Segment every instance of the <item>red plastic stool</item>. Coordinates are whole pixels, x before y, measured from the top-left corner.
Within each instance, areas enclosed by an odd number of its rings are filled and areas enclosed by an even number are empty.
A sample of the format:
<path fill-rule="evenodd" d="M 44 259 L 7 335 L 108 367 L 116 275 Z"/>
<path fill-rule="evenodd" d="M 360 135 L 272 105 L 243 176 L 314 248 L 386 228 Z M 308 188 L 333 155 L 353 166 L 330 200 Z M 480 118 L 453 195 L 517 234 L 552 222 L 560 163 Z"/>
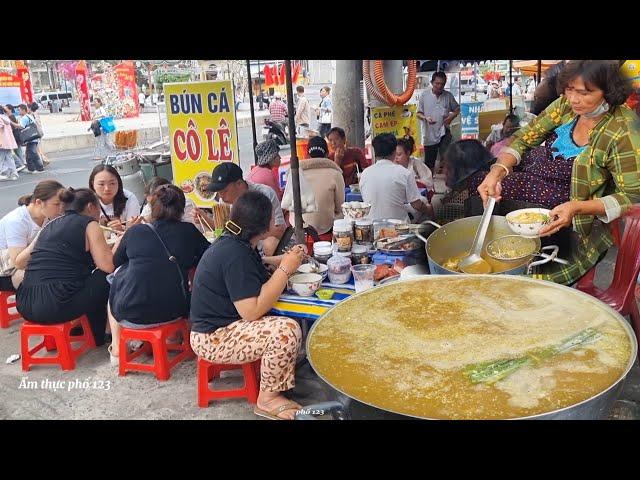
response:
<path fill-rule="evenodd" d="M 198 390 L 198 405 L 203 408 L 207 407 L 212 400 L 216 400 L 228 398 L 246 398 L 250 404 L 256 404 L 259 391 L 260 377 L 260 360 L 251 363 L 239 364 L 215 364 L 198 357 L 197 366 Z M 216 378 L 220 377 L 222 371 L 236 370 L 242 369 L 245 382 L 244 386 L 240 388 L 228 390 L 214 390 L 209 387 L 209 382 Z"/>
<path fill-rule="evenodd" d="M 146 329 L 131 329 L 122 327 L 119 348 L 120 353 L 119 370 L 119 376 L 125 376 L 127 371 L 135 371 L 154 372 L 157 379 L 163 381 L 170 379 L 170 370 L 180 362 L 194 356 L 190 346 L 190 328 L 185 318 L 159 326 Z M 128 353 L 127 342 L 131 340 L 140 340 L 146 342 L 142 348 L 134 352 Z M 153 363 L 149 364 L 137 363 L 133 361 L 144 353 L 153 354 Z M 167 339 L 178 332 L 182 333 L 182 342 L 178 344 L 167 344 Z M 180 352 L 169 360 L 169 351 L 176 351 Z"/>
<path fill-rule="evenodd" d="M 66 371 L 75 369 L 77 358 L 88 350 L 96 346 L 87 316 L 84 315 L 71 321 L 53 325 L 42 325 L 25 321 L 21 326 L 21 343 L 22 371 L 29 371 L 31 366 L 37 364 L 58 364 Z M 44 336 L 44 340 L 33 348 L 29 350 L 29 340 L 30 336 Z M 57 355 L 48 357 L 36 357 L 35 354 L 44 348 L 48 351 L 57 350 Z M 83 331 L 82 335 L 72 336 L 71 330 L 80 325 Z M 72 343 L 83 342 L 78 348 L 74 348 Z"/>
<path fill-rule="evenodd" d="M 11 308 L 16 308 L 16 302 L 15 297 L 16 293 L 11 291 L 0 291 L 0 328 L 8 328 L 13 321 L 22 320 L 20 313 L 10 313 L 9 310 Z M 13 297 L 13 299 L 9 298 Z"/>

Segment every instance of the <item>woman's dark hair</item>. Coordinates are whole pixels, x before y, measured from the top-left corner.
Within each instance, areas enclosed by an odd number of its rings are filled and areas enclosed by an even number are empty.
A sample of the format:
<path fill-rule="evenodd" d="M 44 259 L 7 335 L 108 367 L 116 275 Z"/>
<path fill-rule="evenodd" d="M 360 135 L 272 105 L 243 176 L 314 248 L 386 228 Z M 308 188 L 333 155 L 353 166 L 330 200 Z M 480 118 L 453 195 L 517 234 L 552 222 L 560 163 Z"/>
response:
<path fill-rule="evenodd" d="M 156 176 L 152 178 L 146 186 L 145 185 L 144 192 L 145 196 L 152 194 L 157 188 L 163 185 L 168 185 L 172 183 L 169 180 L 163 177 Z"/>
<path fill-rule="evenodd" d="M 389 133 L 382 133 L 373 138 L 372 143 L 376 158 L 389 158 L 394 155 L 397 144 L 397 139 L 393 134 Z"/>
<path fill-rule="evenodd" d="M 94 182 L 95 176 L 99 173 L 105 171 L 116 177 L 118 185 L 118 190 L 113 200 L 113 209 L 115 217 L 120 217 L 126 207 L 127 198 L 124 193 L 122 180 L 118 172 L 114 167 L 108 165 L 98 164 L 91 172 L 89 180 L 89 188 L 95 193 Z"/>
<path fill-rule="evenodd" d="M 233 205 L 230 216 L 230 220 L 240 227 L 241 231 L 238 237 L 248 241 L 255 237 L 268 231 L 270 227 L 272 212 L 272 205 L 270 200 L 262 193 L 255 191 L 247 191 L 236 200 Z"/>
<path fill-rule="evenodd" d="M 39 109 L 39 106 L 37 102 L 33 102 L 29 104 L 29 107 L 30 111 L 35 112 Z"/>
<path fill-rule="evenodd" d="M 345 130 L 339 127 L 332 127 L 327 134 L 327 138 L 328 137 L 333 133 L 337 133 L 340 138 L 345 139 L 346 137 L 346 135 Z"/>
<path fill-rule="evenodd" d="M 412 136 L 407 136 L 405 137 L 401 137 L 397 139 L 397 146 L 401 146 L 407 155 L 411 155 L 415 147 L 415 142 Z"/>
<path fill-rule="evenodd" d="M 60 197 L 61 201 L 65 204 L 65 212 L 73 210 L 79 213 L 85 210 L 88 204 L 92 204 L 97 205 L 99 201 L 97 195 L 92 190 L 85 188 L 74 189 L 70 187 L 61 192 Z"/>
<path fill-rule="evenodd" d="M 20 109 L 25 110 L 23 111 L 28 111 L 28 109 L 27 105 L 23 104 L 21 104 L 17 107 Z"/>
<path fill-rule="evenodd" d="M 26 206 L 36 200 L 46 201 L 59 195 L 64 188 L 64 186 L 55 180 L 44 180 L 37 184 L 32 194 L 23 196 L 19 198 L 18 203 L 19 206 Z"/>
<path fill-rule="evenodd" d="M 493 158 L 491 154 L 478 140 L 472 139 L 466 139 L 454 142 L 448 148 L 444 156 L 448 169 L 448 174 L 446 180 L 446 186 L 450 188 L 460 188 L 462 182 L 478 171 L 488 171 L 490 162 Z"/>
<path fill-rule="evenodd" d="M 154 220 L 166 219 L 167 220 L 180 221 L 184 213 L 186 200 L 183 191 L 175 185 L 169 184 L 159 185 L 152 193 L 151 208 L 151 215 Z"/>
<path fill-rule="evenodd" d="M 631 86 L 627 80 L 623 78 L 619 71 L 619 62 L 608 60 L 577 60 L 568 62 L 566 66 L 560 73 L 558 77 L 558 88 L 560 92 L 564 92 L 570 82 L 578 77 L 581 77 L 587 88 L 596 87 L 604 92 L 604 98 L 611 108 L 621 105 L 625 102 L 631 93 Z"/>

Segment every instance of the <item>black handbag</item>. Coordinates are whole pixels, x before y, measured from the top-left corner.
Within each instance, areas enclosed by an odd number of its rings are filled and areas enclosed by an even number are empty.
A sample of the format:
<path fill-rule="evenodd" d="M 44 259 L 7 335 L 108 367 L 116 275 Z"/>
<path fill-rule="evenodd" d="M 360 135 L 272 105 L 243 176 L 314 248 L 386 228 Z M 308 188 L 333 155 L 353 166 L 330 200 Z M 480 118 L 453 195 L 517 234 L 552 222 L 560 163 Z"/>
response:
<path fill-rule="evenodd" d="M 42 130 L 38 126 L 36 122 L 30 117 L 27 117 L 32 121 L 28 125 L 19 132 L 21 144 L 25 144 L 41 138 L 42 138 Z"/>

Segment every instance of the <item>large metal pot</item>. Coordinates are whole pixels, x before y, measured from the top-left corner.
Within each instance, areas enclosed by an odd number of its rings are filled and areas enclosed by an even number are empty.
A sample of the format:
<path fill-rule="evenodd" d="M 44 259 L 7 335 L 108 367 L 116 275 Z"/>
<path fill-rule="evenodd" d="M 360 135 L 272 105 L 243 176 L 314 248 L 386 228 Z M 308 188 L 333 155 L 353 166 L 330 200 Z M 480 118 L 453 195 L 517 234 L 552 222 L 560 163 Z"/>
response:
<path fill-rule="evenodd" d="M 416 235 L 424 242 L 429 266 L 431 274 L 460 274 L 460 272 L 448 269 L 443 266 L 447 260 L 464 252 L 470 252 L 475 236 L 482 216 L 474 216 L 460 219 L 442 226 L 432 222 L 427 222 L 438 228 L 426 240 L 421 234 Z M 509 227 L 505 217 L 493 215 L 491 220 L 481 256 L 491 264 L 494 274 L 523 275 L 527 273 L 530 267 L 547 263 L 552 260 L 548 258 L 534 262 L 535 255 L 530 255 L 519 260 L 509 261 L 502 261 L 491 258 L 486 251 L 486 246 L 493 240 L 513 233 Z M 535 238 L 538 251 L 541 247 L 540 238 Z"/>
<path fill-rule="evenodd" d="M 631 346 L 630 356 L 626 366 L 620 376 L 611 386 L 599 393 L 576 404 L 558 410 L 532 416 L 517 418 L 520 419 L 553 420 L 585 420 L 604 419 L 609 412 L 623 389 L 624 381 L 635 362 L 637 356 L 638 346 L 635 334 L 628 322 L 615 310 L 595 298 L 577 290 L 566 286 L 549 282 L 544 282 L 552 288 L 564 291 L 568 294 L 581 296 L 597 308 L 603 308 L 618 321 L 626 333 Z M 328 413 L 335 419 L 367 418 L 402 419 L 418 418 L 429 419 L 431 418 L 413 417 L 381 408 L 360 399 L 352 398 L 345 392 L 339 389 L 323 376 L 314 366 L 312 357 L 308 356 L 309 363 L 321 379 L 321 383 L 329 397 L 328 401 L 313 405 L 305 406 L 304 411 L 296 415 L 296 419 L 307 420 L 314 419 L 314 412 L 321 412 Z M 306 343 L 307 354 L 311 353 L 310 344 L 315 330 L 330 312 L 330 310 L 315 322 L 308 335 Z M 528 282 L 539 283 L 540 281 L 522 277 L 504 276 L 502 280 L 517 282 Z M 442 277 L 432 275 L 406 281 L 412 282 L 420 282 L 439 281 Z M 368 292 L 361 292 L 350 297 L 344 302 L 355 302 Z M 396 288 L 403 282 L 378 286 L 376 290 L 387 288 Z M 485 277 L 487 282 L 491 282 L 494 276 L 488 275 L 473 275 L 473 277 Z M 426 284 L 425 289 L 430 288 Z"/>

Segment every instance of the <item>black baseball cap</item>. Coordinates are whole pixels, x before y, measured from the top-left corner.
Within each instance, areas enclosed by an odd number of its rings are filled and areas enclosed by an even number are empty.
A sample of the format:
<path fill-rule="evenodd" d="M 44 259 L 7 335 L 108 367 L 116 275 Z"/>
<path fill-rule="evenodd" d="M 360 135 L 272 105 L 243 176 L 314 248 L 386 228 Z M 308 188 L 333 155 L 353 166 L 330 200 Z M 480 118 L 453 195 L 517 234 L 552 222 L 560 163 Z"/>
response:
<path fill-rule="evenodd" d="M 224 189 L 229 184 L 243 178 L 243 173 L 241 168 L 237 164 L 230 162 L 225 162 L 218 165 L 213 171 L 211 181 L 207 188 L 208 191 L 217 192 Z"/>

